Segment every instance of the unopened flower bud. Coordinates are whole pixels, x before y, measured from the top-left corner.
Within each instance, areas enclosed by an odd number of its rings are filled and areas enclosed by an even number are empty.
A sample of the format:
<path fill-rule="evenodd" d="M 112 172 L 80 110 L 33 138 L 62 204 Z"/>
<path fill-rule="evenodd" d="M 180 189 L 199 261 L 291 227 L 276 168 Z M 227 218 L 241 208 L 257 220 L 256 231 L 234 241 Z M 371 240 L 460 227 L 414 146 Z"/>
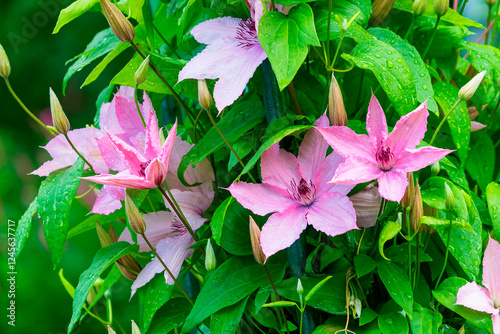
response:
<path fill-rule="evenodd" d="M 264 255 L 260 241 L 260 234 L 261 232 L 259 227 L 251 216 L 249 216 L 249 226 L 251 242 L 253 254 L 256 261 L 261 264 L 265 264 L 267 260 L 266 256 Z"/>
<path fill-rule="evenodd" d="M 346 19 L 344 18 L 341 23 L 340 27 L 343 33 L 345 33 L 348 29 L 348 23 Z"/>
<path fill-rule="evenodd" d="M 356 319 L 360 317 L 362 308 L 361 300 L 358 298 L 352 295 L 350 295 L 349 301 L 349 305 L 353 313 L 353 318 Z"/>
<path fill-rule="evenodd" d="M 135 31 L 133 26 L 126 18 L 120 10 L 112 3 L 108 0 L 100 0 L 101 7 L 103 12 L 108 22 L 114 33 L 119 40 L 123 42 L 128 43 L 132 42 L 135 37 Z"/>
<path fill-rule="evenodd" d="M 130 280 L 135 280 L 142 269 L 142 268 L 138 262 L 133 256 L 129 254 L 130 255 L 126 255 L 121 258 L 116 262 L 119 268 L 119 269 L 124 277 Z"/>
<path fill-rule="evenodd" d="M 132 334 L 141 334 L 140 330 L 136 323 L 132 320 Z"/>
<path fill-rule="evenodd" d="M 340 87 L 333 73 L 332 74 L 332 78 L 330 87 L 329 92 L 329 104 L 328 102 L 329 117 L 331 124 L 335 126 L 345 126 L 347 123 L 347 116 Z"/>
<path fill-rule="evenodd" d="M 213 99 L 208 88 L 207 84 L 205 79 L 201 80 L 198 80 L 198 98 L 200 106 L 204 109 L 209 110 L 211 107 L 213 103 Z"/>
<path fill-rule="evenodd" d="M 411 207 L 410 214 L 410 227 L 413 232 L 419 233 L 423 231 L 424 226 L 420 225 L 420 221 L 423 215 L 423 203 L 419 185 L 417 180 L 414 190 L 414 198 L 413 203 Z"/>
<path fill-rule="evenodd" d="M 440 170 L 440 165 L 439 161 L 436 162 L 431 165 L 431 172 L 432 176 L 437 176 L 439 174 Z"/>
<path fill-rule="evenodd" d="M 116 332 L 108 325 L 107 324 L 108 334 L 116 334 Z"/>
<path fill-rule="evenodd" d="M 54 127 L 59 133 L 63 134 L 67 134 L 70 129 L 70 124 L 68 119 L 65 114 L 59 101 L 57 97 L 51 88 L 49 88 L 50 100 L 50 106 L 53 123 Z"/>
<path fill-rule="evenodd" d="M 9 60 L 2 45 L 0 43 L 0 76 L 5 77 L 3 78 L 8 78 L 10 74 L 11 70 Z"/>
<path fill-rule="evenodd" d="M 111 237 L 103 228 L 97 221 L 96 223 L 96 229 L 100 243 L 103 248 L 108 246 L 114 243 L 113 239 Z"/>
<path fill-rule="evenodd" d="M 304 289 L 301 282 L 300 278 L 299 277 L 297 284 L 297 293 L 298 293 L 301 305 L 302 305 L 303 301 L 303 297 Z"/>
<path fill-rule="evenodd" d="M 409 208 L 413 203 L 415 195 L 415 188 L 413 174 L 414 173 L 411 172 L 407 173 L 408 185 L 406 189 L 403 197 L 400 202 L 400 205 L 404 208 Z"/>
<path fill-rule="evenodd" d="M 372 4 L 372 6 L 373 10 L 370 18 L 370 22 L 373 26 L 377 26 L 381 24 L 385 19 L 389 13 L 393 6 L 395 2 L 395 0 L 375 0 Z"/>
<path fill-rule="evenodd" d="M 211 244 L 210 240 L 209 238 L 207 244 L 206 248 L 205 263 L 205 268 L 209 271 L 216 269 L 217 265 L 217 261 L 214 250 Z"/>
<path fill-rule="evenodd" d="M 138 234 L 144 234 L 146 230 L 146 225 L 144 219 L 128 194 L 126 194 L 125 197 L 125 209 L 127 218 L 128 218 L 131 229 Z"/>
<path fill-rule="evenodd" d="M 150 58 L 149 54 L 143 61 L 136 72 L 134 76 L 135 82 L 138 86 L 146 81 L 149 64 L 149 56 Z"/>
<path fill-rule="evenodd" d="M 445 188 L 445 206 L 447 210 L 453 210 L 455 206 L 455 198 L 452 191 L 450 187 L 447 183 L 444 184 Z"/>
<path fill-rule="evenodd" d="M 447 0 L 434 0 L 434 1 L 433 5 L 435 14 L 439 17 L 445 15 L 447 12 L 449 8 L 449 1 Z"/>
<path fill-rule="evenodd" d="M 418 16 L 420 16 L 424 14 L 426 10 L 428 2 L 428 0 L 415 0 L 412 6 L 411 12 L 412 10 L 413 15 Z"/>
<path fill-rule="evenodd" d="M 477 74 L 465 85 L 460 89 L 459 94 L 458 94 L 460 99 L 464 100 L 468 100 L 472 97 L 483 80 L 486 73 L 486 70 Z"/>
<path fill-rule="evenodd" d="M 151 161 L 145 171 L 145 175 L 147 180 L 152 184 L 158 187 L 162 184 L 166 177 L 168 171 L 167 170 L 162 162 L 157 158 L 155 158 L 155 159 Z"/>
<path fill-rule="evenodd" d="M 497 3 L 497 0 L 485 0 L 485 1 L 488 5 L 488 6 L 492 7 L 493 6 Z"/>

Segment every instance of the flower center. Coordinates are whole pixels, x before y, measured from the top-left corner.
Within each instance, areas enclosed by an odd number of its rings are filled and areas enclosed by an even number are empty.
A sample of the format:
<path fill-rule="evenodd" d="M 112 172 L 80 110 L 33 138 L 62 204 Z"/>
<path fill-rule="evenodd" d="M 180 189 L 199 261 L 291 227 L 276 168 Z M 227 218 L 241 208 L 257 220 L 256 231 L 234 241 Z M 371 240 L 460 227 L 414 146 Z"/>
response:
<path fill-rule="evenodd" d="M 145 171 L 147 167 L 148 167 L 151 162 L 151 160 L 148 160 L 147 162 L 140 164 L 140 168 L 141 168 L 138 172 L 139 176 L 141 176 L 145 178 Z"/>
<path fill-rule="evenodd" d="M 377 152 L 376 154 L 376 158 L 379 168 L 384 171 L 388 171 L 391 170 L 395 162 L 394 159 L 394 155 L 395 154 L 391 153 L 390 148 L 386 147 L 388 148 L 381 147 Z"/>
<path fill-rule="evenodd" d="M 183 235 L 188 232 L 187 231 L 186 227 L 180 222 L 176 219 L 178 218 L 174 218 L 174 220 L 172 224 L 171 223 L 172 229 L 172 234 L 175 236 L 179 236 Z"/>
<path fill-rule="evenodd" d="M 236 39 L 240 40 L 238 46 L 244 48 L 250 48 L 255 45 L 259 43 L 255 26 L 255 21 L 251 19 L 247 19 L 240 22 L 237 31 Z"/>
<path fill-rule="evenodd" d="M 289 192 L 292 198 L 302 203 L 307 206 L 311 205 L 314 200 L 315 190 L 315 185 L 310 180 L 309 184 L 305 179 L 302 178 L 297 186 L 295 178 L 290 181 L 291 189 Z"/>

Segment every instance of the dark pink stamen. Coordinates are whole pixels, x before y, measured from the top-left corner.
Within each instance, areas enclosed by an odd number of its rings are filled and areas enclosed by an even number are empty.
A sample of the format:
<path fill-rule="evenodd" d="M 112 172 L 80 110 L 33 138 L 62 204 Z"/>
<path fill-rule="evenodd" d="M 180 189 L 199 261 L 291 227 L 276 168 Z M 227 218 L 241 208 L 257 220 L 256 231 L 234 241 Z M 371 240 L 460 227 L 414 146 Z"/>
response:
<path fill-rule="evenodd" d="M 255 22 L 251 19 L 247 19 L 240 22 L 237 31 L 236 39 L 240 40 L 238 46 L 244 48 L 249 48 L 258 43 L 259 43 L 255 26 Z"/>
<path fill-rule="evenodd" d="M 395 162 L 394 159 L 394 155 L 395 154 L 391 153 L 390 148 L 385 148 L 383 146 L 377 151 L 376 155 L 376 158 L 379 168 L 384 171 L 388 171 L 391 170 Z"/>

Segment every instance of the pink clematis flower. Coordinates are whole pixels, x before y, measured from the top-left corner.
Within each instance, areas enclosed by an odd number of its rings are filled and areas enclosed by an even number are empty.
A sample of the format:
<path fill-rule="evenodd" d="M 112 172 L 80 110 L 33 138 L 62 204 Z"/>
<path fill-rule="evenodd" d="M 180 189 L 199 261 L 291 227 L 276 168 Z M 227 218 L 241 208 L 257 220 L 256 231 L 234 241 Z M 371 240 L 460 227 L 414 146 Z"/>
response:
<path fill-rule="evenodd" d="M 192 29 L 191 33 L 198 42 L 209 45 L 202 52 L 189 61 L 179 73 L 179 82 L 188 78 L 197 79 L 219 79 L 214 88 L 214 99 L 219 113 L 226 107 L 232 104 L 241 94 L 257 68 L 267 57 L 258 40 L 257 30 L 260 18 L 263 14 L 263 8 L 261 0 L 249 0 L 251 17 L 245 20 L 229 17 L 216 18 L 200 23 Z"/>
<path fill-rule="evenodd" d="M 401 201 L 408 183 L 407 173 L 419 170 L 441 159 L 452 151 L 429 146 L 416 149 L 416 147 L 422 140 L 426 131 L 428 113 L 425 102 L 410 113 L 400 118 L 389 135 L 385 115 L 376 97 L 372 95 L 367 114 L 367 131 L 369 136 L 357 134 L 346 126 L 334 126 L 327 128 L 320 127 L 316 128 L 335 151 L 347 160 L 340 165 L 330 183 L 342 184 L 355 184 L 378 179 L 379 194 L 387 200 L 396 201 Z"/>
<path fill-rule="evenodd" d="M 483 260 L 483 287 L 474 282 L 470 282 L 463 286 L 458 291 L 456 304 L 465 306 L 475 310 L 491 314 L 494 334 L 500 334 L 500 248 L 500 244 L 490 237 L 487 248 L 486 248 Z"/>
<path fill-rule="evenodd" d="M 167 175 L 170 156 L 172 151 L 175 139 L 177 126 L 177 121 L 170 131 L 162 147 L 160 140 L 157 118 L 153 111 L 151 111 L 146 130 L 146 139 L 144 151 L 135 148 L 111 133 L 107 132 L 111 148 L 111 152 L 104 151 L 103 155 L 116 153 L 126 168 L 125 170 L 114 175 L 106 174 L 81 178 L 94 182 L 107 185 L 139 189 L 149 189 L 158 187 L 165 179 Z"/>
<path fill-rule="evenodd" d="M 297 239 L 308 224 L 330 236 L 334 236 L 356 228 L 354 209 L 346 194 L 352 189 L 352 185 L 335 185 L 326 183 L 333 175 L 337 167 L 344 159 L 335 152 L 325 157 L 328 146 L 319 133 L 309 129 L 299 149 L 298 157 L 279 148 L 277 143 L 264 152 L 261 159 L 261 166 L 262 184 L 252 184 L 238 181 L 232 184 L 228 189 L 235 198 L 246 208 L 259 215 L 273 213 L 263 227 L 261 235 L 261 243 L 264 254 L 268 257 L 283 249 L 287 248 Z M 321 116 L 315 124 L 321 126 L 328 126 L 328 120 L 326 116 Z"/>

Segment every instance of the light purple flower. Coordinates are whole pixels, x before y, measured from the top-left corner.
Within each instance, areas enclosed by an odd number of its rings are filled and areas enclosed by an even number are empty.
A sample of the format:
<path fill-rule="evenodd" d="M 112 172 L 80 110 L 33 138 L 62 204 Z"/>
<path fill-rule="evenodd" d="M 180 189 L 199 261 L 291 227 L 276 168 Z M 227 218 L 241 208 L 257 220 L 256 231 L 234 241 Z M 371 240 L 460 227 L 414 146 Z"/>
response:
<path fill-rule="evenodd" d="M 377 179 L 380 195 L 389 201 L 401 201 L 408 183 L 407 173 L 419 170 L 439 160 L 452 151 L 428 146 L 415 149 L 422 140 L 426 131 L 428 113 L 425 102 L 410 113 L 400 118 L 389 135 L 385 115 L 376 97 L 372 95 L 367 114 L 367 129 L 368 135 L 359 135 L 346 126 L 334 126 L 327 128 L 320 127 L 316 128 L 335 151 L 346 159 L 339 167 L 330 182 L 340 184 L 354 184 L 366 182 Z"/>
<path fill-rule="evenodd" d="M 491 314 L 494 334 L 500 334 L 500 244 L 490 237 L 487 248 L 486 248 L 483 260 L 483 287 L 474 282 L 470 282 L 463 286 L 458 291 L 456 304 L 465 306 L 475 310 Z"/>
<path fill-rule="evenodd" d="M 236 181 L 228 189 L 235 198 L 246 208 L 259 215 L 273 213 L 263 227 L 261 235 L 261 243 L 264 254 L 268 257 L 283 249 L 287 248 L 297 239 L 308 224 L 330 236 L 334 236 L 356 228 L 354 207 L 346 195 L 353 186 L 328 184 L 327 180 L 331 179 L 337 167 L 344 159 L 334 152 L 325 158 L 328 146 L 319 133 L 314 130 L 309 130 L 300 146 L 298 157 L 279 148 L 279 144 L 275 144 L 263 153 L 261 160 L 261 166 L 262 184 L 254 184 Z M 328 120 L 326 116 L 322 116 L 315 124 L 321 126 L 328 126 Z"/>
<path fill-rule="evenodd" d="M 198 42 L 209 45 L 203 51 L 186 64 L 179 74 L 179 81 L 187 79 L 219 79 L 215 85 L 214 92 L 214 99 L 219 113 L 226 107 L 232 104 L 241 94 L 257 68 L 267 57 L 258 40 L 257 33 L 260 18 L 263 14 L 263 7 L 260 0 L 249 0 L 251 18 L 246 20 L 229 17 L 216 18 L 200 23 L 192 29 L 191 33 Z"/>

